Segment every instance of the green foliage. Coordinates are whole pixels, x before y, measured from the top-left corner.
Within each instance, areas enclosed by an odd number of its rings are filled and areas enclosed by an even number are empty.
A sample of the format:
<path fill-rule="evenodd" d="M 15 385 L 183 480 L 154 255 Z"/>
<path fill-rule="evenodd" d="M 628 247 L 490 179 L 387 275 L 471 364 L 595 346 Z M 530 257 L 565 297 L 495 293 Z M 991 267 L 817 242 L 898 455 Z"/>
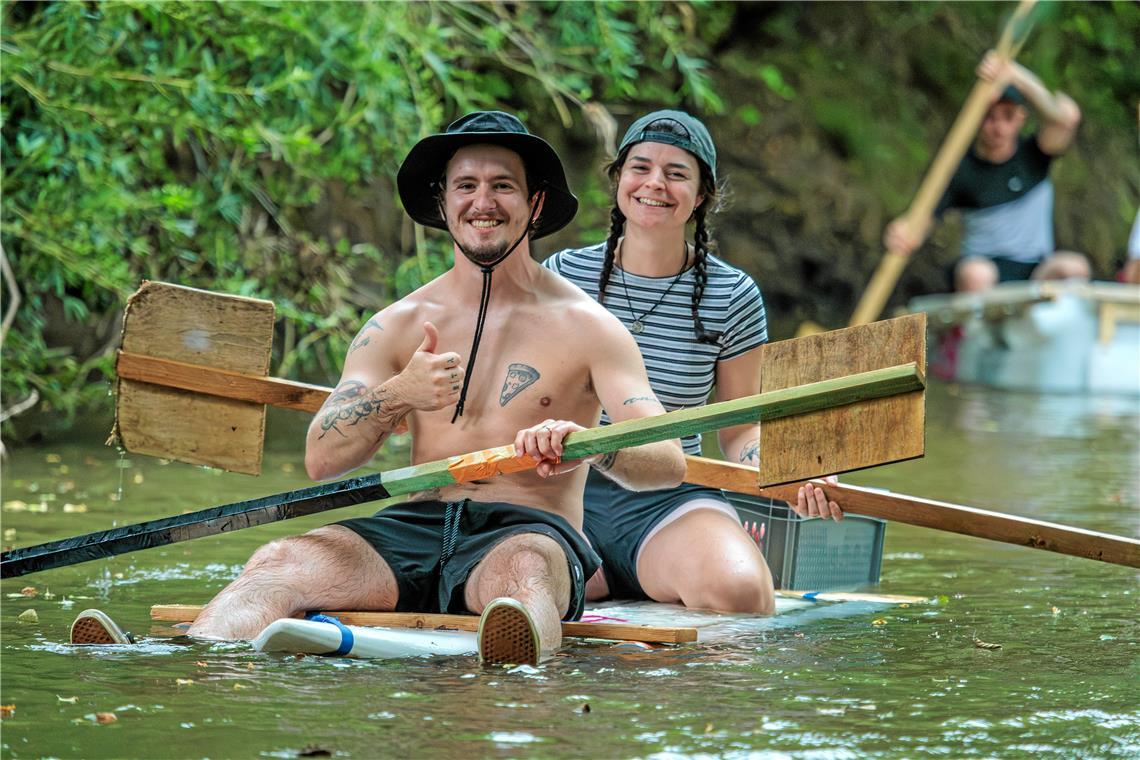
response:
<path fill-rule="evenodd" d="M 2 49 L 3 246 L 24 297 L 4 348 L 3 396 L 8 405 L 37 390 L 45 409 L 67 420 L 91 402 L 107 403 L 99 381 L 110 376 L 109 343 L 80 349 L 96 324 L 117 313 L 143 277 L 274 299 L 279 309 L 277 372 L 332 377 L 362 316 L 445 269 L 448 253 L 401 236 L 401 213 L 390 201 L 378 212 L 377 193 L 390 194 L 399 160 L 416 140 L 470 109 L 495 108 L 557 116 L 565 126 L 588 103 L 650 92 L 715 110 L 720 101 L 709 85 L 691 8 L 683 3 L 457 3 L 133 2 L 5 4 Z M 48 337 L 49 313 L 64 315 Z"/>

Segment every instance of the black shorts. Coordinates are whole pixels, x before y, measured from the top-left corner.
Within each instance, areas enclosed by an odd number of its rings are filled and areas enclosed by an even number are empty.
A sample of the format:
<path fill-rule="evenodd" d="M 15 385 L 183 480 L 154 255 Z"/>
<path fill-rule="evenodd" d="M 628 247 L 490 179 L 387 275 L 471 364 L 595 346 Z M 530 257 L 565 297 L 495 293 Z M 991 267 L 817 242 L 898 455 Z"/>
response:
<path fill-rule="evenodd" d="M 601 556 L 610 596 L 617 599 L 632 599 L 643 600 L 649 598 L 637 578 L 636 564 L 638 551 L 645 537 L 663 520 L 677 508 L 697 498 L 721 501 L 727 506 L 732 506 L 719 489 L 687 484 L 670 489 L 636 492 L 625 489 L 608 478 L 591 469 L 586 483 L 584 509 L 584 530 L 593 546 Z"/>
<path fill-rule="evenodd" d="M 583 611 L 585 581 L 598 569 L 600 559 L 582 535 L 560 516 L 546 511 L 505 503 L 488 503 L 464 500 L 456 502 L 426 501 L 408 502 L 388 507 L 367 518 L 350 519 L 336 523 L 356 532 L 382 556 L 394 573 L 399 589 L 396 611 L 467 613 L 464 592 L 468 575 L 496 544 L 513 535 L 531 533 L 546 535 L 555 540 L 566 554 L 571 583 L 571 598 L 565 620 L 577 620 Z"/>
<path fill-rule="evenodd" d="M 1033 272 L 1041 262 L 1022 262 L 1003 257 L 989 257 L 996 267 L 998 272 L 998 283 L 1029 280 Z M 960 259 L 949 266 L 946 271 L 949 282 L 949 287 L 952 292 L 956 290 L 956 271 L 959 264 L 967 258 L 984 258 L 977 256 L 971 256 Z"/>

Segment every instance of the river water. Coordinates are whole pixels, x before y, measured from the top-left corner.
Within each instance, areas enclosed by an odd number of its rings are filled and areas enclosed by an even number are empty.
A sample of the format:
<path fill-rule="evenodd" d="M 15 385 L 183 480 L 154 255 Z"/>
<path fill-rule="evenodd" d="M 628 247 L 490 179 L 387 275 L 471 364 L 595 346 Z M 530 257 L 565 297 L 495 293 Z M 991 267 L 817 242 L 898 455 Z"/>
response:
<path fill-rule="evenodd" d="M 149 628 L 151 604 L 204 602 L 234 576 L 256 545 L 330 521 L 318 516 L 3 581 L 0 639 L 2 757 L 160 758 L 516 756 L 842 758 L 867 757 L 1140 757 L 1140 636 L 1137 573 L 1126 568 L 897 524 L 888 526 L 880 592 L 930 597 L 931 603 L 902 606 L 839 605 L 831 616 L 804 618 L 710 644 L 646 652 L 570 640 L 560 655 L 536 670 L 480 669 L 474 657 L 373 661 L 257 654 L 242 644 L 179 644 Z M 851 482 L 1129 536 L 1140 537 L 1140 404 L 1136 400 L 1049 397 L 934 385 L 929 392 L 926 458 L 850 475 Z M 3 467 L 3 545 L 21 546 L 308 485 L 300 464 L 301 423 L 286 413 L 271 416 L 264 475 L 257 479 L 117 452 L 94 443 L 16 448 Z M 86 607 L 102 607 L 146 642 L 133 648 L 71 648 L 65 644 L 72 617 Z M 367 506 L 338 512 L 336 518 L 371 512 Z M 1003 645 L 995 651 L 974 646 L 973 639 Z M 37 623 L 17 618 L 35 609 Z"/>

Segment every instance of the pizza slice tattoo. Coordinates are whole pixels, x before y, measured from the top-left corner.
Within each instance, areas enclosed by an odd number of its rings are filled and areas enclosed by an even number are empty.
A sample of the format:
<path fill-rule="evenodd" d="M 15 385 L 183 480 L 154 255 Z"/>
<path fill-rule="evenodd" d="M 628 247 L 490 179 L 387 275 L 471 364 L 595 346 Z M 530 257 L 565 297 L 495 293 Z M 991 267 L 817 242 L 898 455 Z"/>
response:
<path fill-rule="evenodd" d="M 534 368 L 528 365 L 519 363 L 511 363 L 508 367 L 506 377 L 500 395 L 500 407 L 504 406 L 513 398 L 540 378 L 539 372 Z"/>

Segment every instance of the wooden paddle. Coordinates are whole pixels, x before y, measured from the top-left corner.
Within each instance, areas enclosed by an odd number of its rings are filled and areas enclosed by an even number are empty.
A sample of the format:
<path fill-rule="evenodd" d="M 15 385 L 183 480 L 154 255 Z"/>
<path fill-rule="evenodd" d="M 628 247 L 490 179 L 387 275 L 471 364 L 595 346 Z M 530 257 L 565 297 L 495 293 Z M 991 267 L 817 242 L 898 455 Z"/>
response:
<path fill-rule="evenodd" d="M 372 475 L 359 477 L 104 531 L 6 552 L 0 561 L 0 577 L 11 577 L 143 549 L 385 498 L 533 468 L 537 463 L 529 457 L 517 458 L 513 444 Z M 629 447 L 761 420 L 771 420 L 898 393 L 907 393 L 923 387 L 922 372 L 911 363 L 722 402 L 575 432 L 565 438 L 563 460 L 572 460 Z"/>
<path fill-rule="evenodd" d="M 840 503 L 846 512 L 899 522 L 1131 567 L 1140 567 L 1140 540 L 964 506 L 844 484 L 824 484 L 828 497 Z M 686 482 L 774 499 L 792 502 L 796 501 L 799 484 L 762 487 L 757 485 L 755 468 L 699 457 L 688 457 Z"/>
<path fill-rule="evenodd" d="M 925 232 L 938 202 L 958 165 L 971 144 L 984 117 L 996 94 L 994 83 L 979 79 L 975 84 L 922 182 L 912 203 L 903 216 L 913 233 Z M 861 325 L 874 321 L 879 317 L 910 256 L 896 250 L 889 250 L 882 258 L 852 315 L 848 325 Z M 1031 12 L 1036 0 L 1020 0 L 1016 10 L 1005 26 L 996 49 L 998 55 L 1010 60 L 1014 59 L 1024 43 L 1032 25 Z"/>
<path fill-rule="evenodd" d="M 124 318 L 122 348 L 117 359 L 118 388 L 113 436 L 129 451 L 258 475 L 263 449 L 266 404 L 316 413 L 330 389 L 266 376 L 273 335 L 273 302 L 203 291 L 160 282 L 145 282 L 129 301 Z M 789 482 L 918 457 L 924 452 L 925 395 L 922 388 L 887 399 L 865 400 L 839 410 L 823 410 L 765 426 L 760 479 L 766 484 Z M 921 374 L 925 372 L 925 315 L 910 316 L 763 347 L 762 393 L 913 362 Z"/>

